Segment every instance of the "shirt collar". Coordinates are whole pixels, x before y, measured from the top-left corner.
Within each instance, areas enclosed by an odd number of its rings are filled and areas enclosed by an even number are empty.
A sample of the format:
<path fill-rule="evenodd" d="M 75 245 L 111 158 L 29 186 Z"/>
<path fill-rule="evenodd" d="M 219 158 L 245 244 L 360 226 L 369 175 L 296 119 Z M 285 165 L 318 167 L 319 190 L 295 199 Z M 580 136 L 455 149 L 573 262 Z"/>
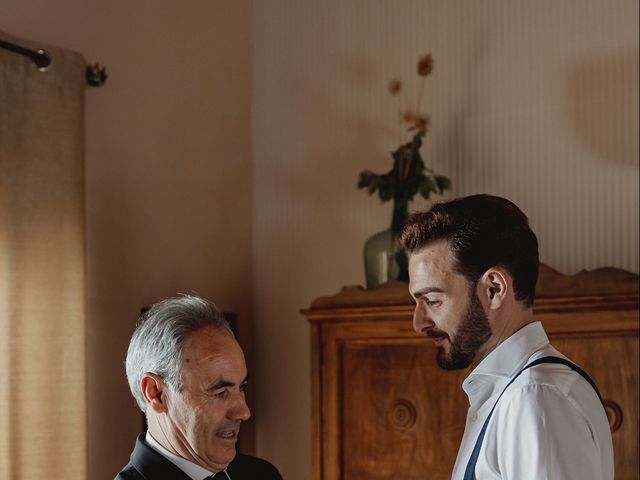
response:
<path fill-rule="evenodd" d="M 526 363 L 533 353 L 550 344 L 541 322 L 537 321 L 526 325 L 504 341 L 484 358 L 464 381 L 462 386 L 469 399 L 472 408 L 476 409 L 495 393 L 501 392 L 511 377 L 517 373 Z"/>
<path fill-rule="evenodd" d="M 172 462 L 193 480 L 201 480 L 215 473 L 203 468 L 203 467 L 176 455 L 165 448 L 147 431 L 145 438 L 145 443 L 151 448 Z"/>

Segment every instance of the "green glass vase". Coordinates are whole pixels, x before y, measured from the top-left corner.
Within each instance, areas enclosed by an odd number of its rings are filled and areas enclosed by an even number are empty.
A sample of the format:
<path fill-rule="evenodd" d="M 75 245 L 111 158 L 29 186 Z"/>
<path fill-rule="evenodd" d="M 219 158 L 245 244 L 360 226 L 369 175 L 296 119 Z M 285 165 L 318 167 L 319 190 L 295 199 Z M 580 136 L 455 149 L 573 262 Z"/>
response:
<path fill-rule="evenodd" d="M 375 234 L 367 239 L 364 246 L 364 257 L 366 284 L 369 289 L 392 280 L 403 281 L 408 281 L 408 258 L 405 250 L 401 248 L 398 237 L 404 222 L 408 214 L 408 200 L 394 199 L 392 220 L 390 228 Z"/>

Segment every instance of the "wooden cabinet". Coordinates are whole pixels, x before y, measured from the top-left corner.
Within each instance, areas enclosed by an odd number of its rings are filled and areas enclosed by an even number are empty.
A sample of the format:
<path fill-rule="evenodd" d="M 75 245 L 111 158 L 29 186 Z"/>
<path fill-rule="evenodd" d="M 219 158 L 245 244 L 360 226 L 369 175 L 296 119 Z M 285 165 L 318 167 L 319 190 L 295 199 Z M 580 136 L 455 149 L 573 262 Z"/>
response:
<path fill-rule="evenodd" d="M 365 290 L 360 287 L 346 287 L 336 295 L 318 298 L 304 313 L 310 322 L 312 334 L 312 410 L 313 479 L 318 480 L 449 479 L 463 431 L 468 403 L 460 384 L 469 371 L 451 372 L 441 370 L 435 363 L 436 350 L 432 342 L 412 331 L 413 302 L 407 291 L 407 284 L 391 283 L 373 290 Z M 638 276 L 616 269 L 602 269 L 566 277 L 541 264 L 534 314 L 543 323 L 553 345 L 587 370 L 597 383 L 604 398 L 613 434 L 617 479 L 638 479 L 639 308 Z"/>

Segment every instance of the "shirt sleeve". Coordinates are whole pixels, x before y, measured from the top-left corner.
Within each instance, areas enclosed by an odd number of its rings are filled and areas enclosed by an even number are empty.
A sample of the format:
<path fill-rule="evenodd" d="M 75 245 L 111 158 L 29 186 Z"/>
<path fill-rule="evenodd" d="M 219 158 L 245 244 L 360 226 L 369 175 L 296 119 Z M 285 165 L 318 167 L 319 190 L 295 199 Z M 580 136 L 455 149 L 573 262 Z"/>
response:
<path fill-rule="evenodd" d="M 600 463 L 601 456 L 594 438 L 593 429 L 587 417 L 575 404 L 556 387 L 548 385 L 530 384 L 509 392 L 502 398 L 493 418 L 496 450 L 495 455 L 500 476 L 504 480 L 594 480 L 600 479 L 602 470 Z"/>

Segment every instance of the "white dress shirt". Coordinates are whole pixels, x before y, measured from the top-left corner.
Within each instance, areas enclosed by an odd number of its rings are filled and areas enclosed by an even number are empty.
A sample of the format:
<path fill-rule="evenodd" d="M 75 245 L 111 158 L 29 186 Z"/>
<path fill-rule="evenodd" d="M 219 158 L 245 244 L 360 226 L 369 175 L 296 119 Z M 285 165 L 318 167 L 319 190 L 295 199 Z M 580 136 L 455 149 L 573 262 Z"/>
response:
<path fill-rule="evenodd" d="M 193 480 L 202 480 L 215 473 L 205 469 L 199 465 L 196 464 L 176 455 L 166 449 L 147 431 L 145 438 L 145 442 L 148 446 L 173 463 L 179 468 L 188 476 Z"/>
<path fill-rule="evenodd" d="M 578 374 L 564 365 L 543 364 L 524 371 L 504 393 L 490 419 L 475 470 L 477 480 L 501 479 L 516 480 L 614 480 L 613 450 L 610 429 L 603 406 L 591 385 Z M 502 343 L 484 359 L 463 382 L 463 389 L 469 398 L 470 406 L 467 417 L 465 430 L 453 473 L 453 480 L 462 480 L 470 456 L 484 422 L 500 394 L 511 379 L 528 363 L 543 356 L 558 356 L 566 358 L 551 346 L 540 322 L 534 322 L 524 327 Z"/>

